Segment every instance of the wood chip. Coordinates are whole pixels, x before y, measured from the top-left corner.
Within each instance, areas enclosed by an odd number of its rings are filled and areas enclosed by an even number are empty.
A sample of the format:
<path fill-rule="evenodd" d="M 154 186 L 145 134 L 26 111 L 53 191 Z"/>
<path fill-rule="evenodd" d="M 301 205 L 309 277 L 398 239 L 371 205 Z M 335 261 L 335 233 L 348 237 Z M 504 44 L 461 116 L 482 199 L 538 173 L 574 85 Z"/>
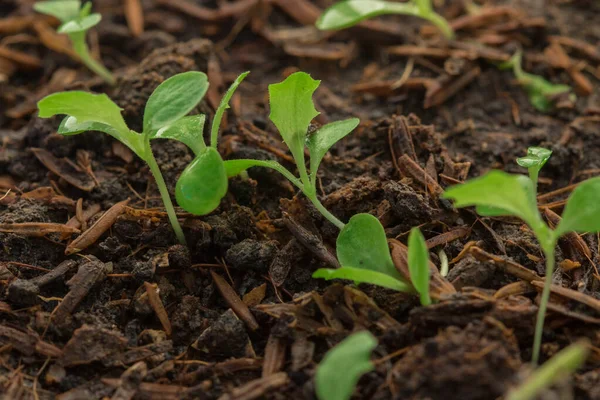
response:
<path fill-rule="evenodd" d="M 171 324 L 166 311 L 158 293 L 158 285 L 144 282 L 144 286 L 146 290 L 148 296 L 148 300 L 155 312 L 160 321 L 167 336 L 171 336 L 172 332 Z"/>
<path fill-rule="evenodd" d="M 143 10 L 141 5 L 140 0 L 125 0 L 124 3 L 125 11 L 125 15 L 129 29 L 134 37 L 140 36 L 144 31 L 144 17 Z"/>
<path fill-rule="evenodd" d="M 261 303 L 265 297 L 267 287 L 267 283 L 263 283 L 263 284 L 254 288 L 248 293 L 243 296 L 242 301 L 249 307 L 253 307 Z"/>
<path fill-rule="evenodd" d="M 472 230 L 468 227 L 459 227 L 452 230 L 436 236 L 427 240 L 426 242 L 428 250 L 437 246 L 451 242 L 457 239 L 462 238 L 469 235 Z"/>
<path fill-rule="evenodd" d="M 64 224 L 52 223 L 39 223 L 33 222 L 31 223 L 0 223 L 0 232 L 11 233 L 24 236 L 42 237 L 52 233 L 60 233 L 68 236 L 81 232 L 77 229 Z"/>
<path fill-rule="evenodd" d="M 486 252 L 477 246 L 471 246 L 468 251 L 476 259 L 481 262 L 489 262 L 499 267 L 507 273 L 525 281 L 530 283 L 533 281 L 541 279 L 539 275 L 535 272 L 526 268 L 520 264 L 513 261 L 502 258 Z"/>
<path fill-rule="evenodd" d="M 266 345 L 263 365 L 262 378 L 267 377 L 281 371 L 285 363 L 286 349 L 285 343 L 282 339 L 278 338 L 272 334 L 270 334 Z"/>
<path fill-rule="evenodd" d="M 146 377 L 148 370 L 146 363 L 142 361 L 140 361 L 127 369 L 121 376 L 119 386 L 111 398 L 111 400 L 132 400 L 138 391 L 138 388 L 142 380 Z"/>
<path fill-rule="evenodd" d="M 230 393 L 226 393 L 219 397 L 218 400 L 252 400 L 261 398 L 265 398 L 266 393 L 288 384 L 289 380 L 288 375 L 284 372 L 280 372 L 272 375 L 251 381 L 237 388 L 233 389 Z"/>
<path fill-rule="evenodd" d="M 453 96 L 469 84 L 480 75 L 481 71 L 480 66 L 475 66 L 469 70 L 448 83 L 437 86 L 430 86 L 427 91 L 425 97 L 424 108 L 428 108 L 440 105 Z"/>
<path fill-rule="evenodd" d="M 247 305 L 240 299 L 238 295 L 224 278 L 212 271 L 210 273 L 217 288 L 225 300 L 238 317 L 252 330 L 256 330 L 259 326 L 258 323 L 250 311 Z"/>
<path fill-rule="evenodd" d="M 77 169 L 72 163 L 57 158 L 48 151 L 41 148 L 32 148 L 31 150 L 38 160 L 49 170 L 56 175 L 60 177 L 70 184 L 84 191 L 90 192 L 97 184 L 84 172 Z"/>
<path fill-rule="evenodd" d="M 418 164 L 407 154 L 403 154 L 398 160 L 398 166 L 403 175 L 411 178 L 425 187 L 430 194 L 437 198 L 444 192 L 443 188 L 438 184 L 436 180 L 432 177 Z"/>
<path fill-rule="evenodd" d="M 130 200 L 129 198 L 114 205 L 108 210 L 87 230 L 67 246 L 65 253 L 67 255 L 73 254 L 81 251 L 93 244 L 109 229 L 110 229 L 117 219 L 124 211 Z"/>
<path fill-rule="evenodd" d="M 23 52 L 5 47 L 0 45 L 0 57 L 4 58 L 13 62 L 17 64 L 24 69 L 37 69 L 41 67 L 41 61 L 39 58 L 35 57 Z"/>

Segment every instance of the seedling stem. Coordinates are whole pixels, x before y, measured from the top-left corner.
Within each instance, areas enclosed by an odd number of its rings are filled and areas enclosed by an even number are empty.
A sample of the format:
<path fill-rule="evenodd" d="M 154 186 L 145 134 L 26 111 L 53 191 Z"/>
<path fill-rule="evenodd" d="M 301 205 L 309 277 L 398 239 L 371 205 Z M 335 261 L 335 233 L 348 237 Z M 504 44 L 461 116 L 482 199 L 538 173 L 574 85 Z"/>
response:
<path fill-rule="evenodd" d="M 68 35 L 73 45 L 75 51 L 79 56 L 84 64 L 91 70 L 111 85 L 114 85 L 116 81 L 114 77 L 107 68 L 93 58 L 91 55 L 85 38 L 86 32 L 79 32 L 69 33 Z"/>

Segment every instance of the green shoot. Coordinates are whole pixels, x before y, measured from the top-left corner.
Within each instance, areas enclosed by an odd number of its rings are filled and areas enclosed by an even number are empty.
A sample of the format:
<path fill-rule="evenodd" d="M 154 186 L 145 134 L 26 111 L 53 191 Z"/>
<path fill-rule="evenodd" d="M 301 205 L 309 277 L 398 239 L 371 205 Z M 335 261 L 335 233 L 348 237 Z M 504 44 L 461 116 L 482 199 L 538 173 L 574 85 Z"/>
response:
<path fill-rule="evenodd" d="M 145 108 L 143 120 L 143 130 L 140 134 L 128 128 L 121 114 L 121 109 L 104 94 L 98 95 L 80 91 L 75 91 L 56 93 L 43 98 L 38 104 L 40 118 L 48 118 L 58 114 L 68 115 L 59 126 L 58 133 L 65 135 L 73 135 L 88 131 L 98 131 L 106 133 L 128 146 L 135 154 L 147 163 L 155 179 L 171 224 L 179 241 L 185 245 L 185 238 L 176 214 L 165 182 L 151 149 L 150 141 L 156 139 L 170 139 L 177 140 L 188 146 L 195 153 L 195 158 L 186 168 L 178 179 L 176 187 L 176 197 L 179 205 L 187 211 L 199 215 L 210 213 L 217 207 L 227 191 L 228 184 L 226 172 L 222 159 L 214 147 L 207 147 L 203 138 L 204 115 L 185 116 L 195 108 L 205 95 L 209 85 L 206 74 L 199 72 L 186 72 L 174 76 L 166 80 L 157 87 L 148 100 Z M 227 107 L 226 102 L 221 104 L 219 109 Z"/>
<path fill-rule="evenodd" d="M 313 273 L 312 278 L 321 278 L 326 280 L 341 279 L 354 281 L 356 283 L 366 283 L 394 290 L 401 292 L 410 293 L 414 292 L 413 288 L 408 284 L 401 280 L 381 272 L 367 269 L 350 267 L 341 267 L 337 269 L 319 269 Z"/>
<path fill-rule="evenodd" d="M 589 344 L 587 340 L 583 340 L 573 344 L 562 350 L 545 363 L 535 371 L 518 387 L 509 392 L 506 400 L 532 400 L 537 398 L 541 391 L 564 379 L 573 373 L 584 364 L 589 352 Z"/>
<path fill-rule="evenodd" d="M 57 32 L 67 34 L 72 43 L 74 50 L 79 56 L 82 62 L 91 70 L 111 85 L 115 85 L 115 79 L 109 70 L 91 56 L 86 40 L 86 34 L 88 30 L 99 23 L 101 19 L 101 15 L 97 13 L 91 13 L 91 1 L 82 6 L 80 0 L 56 0 L 54 1 L 42 1 L 34 4 L 34 9 L 41 13 L 53 16 L 60 20 L 62 24 L 58 27 Z"/>
<path fill-rule="evenodd" d="M 499 69 L 512 69 L 515 76 L 519 84 L 524 88 L 528 95 L 531 104 L 538 110 L 542 112 L 548 112 L 552 110 L 554 99 L 561 94 L 570 93 L 572 90 L 570 86 L 562 84 L 555 84 L 547 80 L 540 76 L 523 71 L 522 66 L 522 52 L 518 51 L 509 61 L 500 64 Z M 572 102 L 577 98 L 572 92 L 569 97 Z"/>
<path fill-rule="evenodd" d="M 373 370 L 375 365 L 370 361 L 371 352 L 377 347 L 377 340 L 372 334 L 367 331 L 362 331 L 351 335 L 327 352 L 317 369 L 315 379 L 315 387 L 317 396 L 319 400 L 348 400 L 350 399 L 359 380 L 362 375 Z"/>
<path fill-rule="evenodd" d="M 364 20 L 383 15 L 394 14 L 416 16 L 424 19 L 435 25 L 442 33 L 446 38 L 451 39 L 454 37 L 454 31 L 445 18 L 435 12 L 431 4 L 431 0 L 410 0 L 405 3 L 399 3 L 390 1 L 376 0 L 344 0 L 335 4 L 323 12 L 315 24 L 317 28 L 323 30 L 335 30 L 344 29 L 355 25 Z"/>
<path fill-rule="evenodd" d="M 477 213 L 484 216 L 512 216 L 520 218 L 529 226 L 539 242 L 546 259 L 546 279 L 541 299 L 537 317 L 533 348 L 532 363 L 537 364 L 539 357 L 545 316 L 549 299 L 552 277 L 555 265 L 555 256 L 554 252 L 558 239 L 565 234 L 572 232 L 600 232 L 600 203 L 598 199 L 600 195 L 600 177 L 590 179 L 579 184 L 568 199 L 559 225 L 553 230 L 544 222 L 539 212 L 536 202 L 536 189 L 532 179 L 521 175 L 513 175 L 498 171 L 491 171 L 485 175 L 462 184 L 451 187 L 444 193 L 443 197 L 454 200 L 455 207 L 461 207 L 476 206 Z M 544 161 L 528 168 L 538 168 L 535 172 L 535 178 Z"/>
<path fill-rule="evenodd" d="M 269 85 L 270 103 L 271 111 L 270 118 L 278 129 L 284 141 L 290 150 L 299 172 L 299 178 L 280 164 L 274 161 L 263 161 L 247 159 L 225 161 L 225 167 L 229 177 L 235 176 L 249 168 L 259 166 L 273 169 L 281 173 L 293 184 L 300 189 L 322 215 L 340 229 L 344 228 L 344 223 L 334 216 L 322 205 L 317 196 L 316 181 L 318 168 L 324 156 L 333 145 L 351 132 L 359 123 L 358 118 L 353 118 L 328 124 L 324 126 L 307 138 L 308 129 L 312 119 L 320 113 L 315 109 L 312 99 L 312 95 L 321 82 L 313 79 L 305 72 L 296 72 L 280 83 Z M 305 144 L 308 148 L 310 155 L 310 174 L 306 167 L 304 152 Z"/>
<path fill-rule="evenodd" d="M 517 164 L 522 167 L 527 168 L 529 173 L 530 178 L 537 193 L 537 188 L 538 178 L 539 172 L 546 163 L 552 154 L 551 150 L 540 147 L 529 147 L 527 151 L 527 155 L 523 157 L 517 158 Z"/>
<path fill-rule="evenodd" d="M 423 306 L 430 305 L 432 301 L 429 292 L 429 282 L 430 278 L 429 263 L 429 255 L 427 246 L 424 238 L 418 227 L 411 228 L 408 241 L 408 263 L 411 281 L 420 296 L 420 301 Z"/>

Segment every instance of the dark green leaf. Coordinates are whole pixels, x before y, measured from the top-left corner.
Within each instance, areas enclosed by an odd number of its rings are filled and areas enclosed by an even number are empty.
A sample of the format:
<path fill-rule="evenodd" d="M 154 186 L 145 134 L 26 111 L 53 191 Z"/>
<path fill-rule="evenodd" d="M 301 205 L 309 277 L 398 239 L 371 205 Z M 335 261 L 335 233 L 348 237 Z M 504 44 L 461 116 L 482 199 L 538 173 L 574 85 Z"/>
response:
<path fill-rule="evenodd" d="M 84 32 L 88 30 L 99 23 L 102 18 L 100 14 L 96 13 L 87 16 L 83 18 L 80 18 L 69 21 L 66 22 L 57 29 L 57 32 L 67 34 L 79 32 Z"/>
<path fill-rule="evenodd" d="M 375 337 L 367 331 L 352 334 L 329 351 L 327 353 L 319 365 L 316 372 L 315 381 L 317 397 L 321 400 L 347 400 L 351 397 L 357 383 L 362 375 L 374 369 L 374 365 L 370 360 L 371 353 L 377 345 L 377 341 Z"/>
<path fill-rule="evenodd" d="M 562 219 L 556 229 L 555 234 L 557 237 L 570 232 L 600 232 L 600 177 L 596 177 L 585 181 L 577 186 L 568 199 L 562 215 Z"/>
<path fill-rule="evenodd" d="M 144 133 L 149 133 L 171 124 L 189 113 L 203 98 L 208 88 L 208 80 L 205 73 L 193 71 L 178 74 L 166 80 L 157 87 L 149 98 L 145 108 L 143 126 Z"/>
<path fill-rule="evenodd" d="M 380 15 L 393 14 L 418 15 L 418 8 L 410 2 L 404 3 L 396 3 L 387 1 L 373 0 L 347 0 L 338 2 L 323 12 L 315 24 L 317 28 L 323 30 L 335 30 L 347 28 L 353 26 L 366 19 L 372 18 Z"/>
<path fill-rule="evenodd" d="M 418 227 L 411 228 L 408 241 L 408 265 L 412 284 L 420 295 L 421 305 L 426 306 L 431 304 L 431 299 L 429 293 L 429 282 L 430 278 L 429 263 L 429 252 L 424 238 Z"/>
<path fill-rule="evenodd" d="M 191 213 L 197 215 L 205 215 L 216 209 L 227 192 L 228 182 L 224 164 L 217 150 L 211 148 L 207 148 L 199 155 L 185 168 L 176 184 L 176 198 L 178 203 L 182 208 Z"/>
<path fill-rule="evenodd" d="M 34 10 L 38 12 L 56 17 L 63 23 L 78 18 L 81 6 L 81 2 L 78 0 L 58 0 L 56 1 L 39 1 L 33 4 Z"/>
<path fill-rule="evenodd" d="M 323 126 L 308 138 L 307 143 L 310 153 L 310 169 L 311 175 L 316 176 L 318 168 L 323 158 L 332 146 L 347 135 L 358 126 L 360 120 L 357 118 L 353 118 L 345 120 L 333 122 Z"/>
<path fill-rule="evenodd" d="M 221 123 L 222 117 L 226 109 L 229 109 L 229 102 L 238 87 L 244 79 L 250 72 L 248 71 L 239 75 L 237 79 L 233 83 L 223 97 L 215 114 L 212 125 L 211 132 L 211 141 L 210 145 L 214 148 L 216 148 L 219 128 Z"/>
<path fill-rule="evenodd" d="M 180 119 L 171 124 L 149 134 L 150 139 L 171 139 L 180 141 L 189 147 L 197 157 L 206 147 L 203 137 L 203 133 L 205 121 L 205 115 L 200 115 L 188 116 Z"/>
<path fill-rule="evenodd" d="M 327 280 L 338 279 L 353 280 L 356 284 L 361 283 L 366 283 L 375 285 L 402 292 L 413 293 L 414 291 L 411 286 L 402 281 L 383 273 L 371 270 L 349 267 L 343 267 L 336 269 L 319 269 L 313 273 L 312 278 L 321 278 Z"/>
<path fill-rule="evenodd" d="M 298 165 L 304 165 L 304 151 L 305 141 L 309 125 L 314 117 L 319 114 L 315 108 L 312 99 L 313 94 L 321 82 L 313 79 L 305 72 L 296 72 L 278 84 L 269 84 L 270 106 L 271 110 L 270 114 L 270 118 L 276 126 Z"/>
<path fill-rule="evenodd" d="M 369 214 L 355 214 L 341 231 L 337 239 L 336 247 L 338 260 L 342 266 L 346 266 L 371 270 L 386 274 L 398 279 L 403 279 L 396 269 L 391 258 L 386 236 L 383 227 L 377 218 Z"/>

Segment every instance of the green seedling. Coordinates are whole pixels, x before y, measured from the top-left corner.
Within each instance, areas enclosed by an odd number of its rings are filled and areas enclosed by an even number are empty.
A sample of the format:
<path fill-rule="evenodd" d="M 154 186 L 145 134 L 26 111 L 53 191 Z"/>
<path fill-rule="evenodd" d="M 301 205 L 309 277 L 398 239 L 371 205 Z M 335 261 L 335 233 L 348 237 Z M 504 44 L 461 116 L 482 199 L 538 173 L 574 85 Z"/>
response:
<path fill-rule="evenodd" d="M 522 66 L 522 52 L 518 51 L 509 61 L 500 64 L 499 69 L 512 69 L 513 72 L 518 82 L 526 92 L 532 105 L 538 110 L 542 112 L 548 112 L 552 110 L 554 101 L 559 95 L 570 93 L 568 98 L 572 101 L 576 100 L 575 94 L 571 93 L 572 89 L 570 86 L 562 84 L 555 84 L 547 80 L 540 76 L 523 71 Z"/>
<path fill-rule="evenodd" d="M 323 30 L 335 30 L 344 29 L 355 25 L 364 20 L 383 15 L 394 14 L 416 16 L 424 19 L 432 23 L 442 32 L 444 36 L 450 39 L 454 38 L 454 32 L 447 20 L 434 11 L 430 0 L 410 0 L 404 3 L 399 3 L 390 1 L 374 0 L 345 0 L 335 4 L 323 12 L 316 23 L 317 28 Z"/>
<path fill-rule="evenodd" d="M 350 399 L 361 376 L 374 369 L 374 364 L 370 360 L 371 353 L 377 345 L 377 340 L 372 334 L 367 331 L 361 331 L 351 335 L 327 352 L 325 356 L 317 368 L 315 379 L 315 387 L 317 396 L 319 400 L 348 400 Z"/>
<path fill-rule="evenodd" d="M 57 32 L 67 34 L 72 43 L 73 48 L 80 58 L 83 63 L 91 70 L 111 85 L 115 85 L 115 79 L 109 70 L 91 56 L 86 40 L 87 31 L 96 25 L 101 21 L 101 15 L 97 13 L 91 13 L 92 3 L 87 1 L 82 7 L 81 0 L 56 0 L 52 1 L 42 1 L 34 4 L 34 9 L 41 13 L 53 16 L 60 20 L 62 24 L 58 27 Z"/>
<path fill-rule="evenodd" d="M 206 74 L 199 72 L 186 72 L 174 76 L 166 80 L 157 87 L 149 98 L 144 111 L 142 134 L 128 128 L 121 114 L 121 109 L 106 94 L 93 94 L 81 91 L 71 91 L 52 94 L 42 99 L 38 104 L 40 118 L 47 118 L 57 115 L 66 115 L 59 127 L 58 133 L 65 135 L 73 135 L 88 131 L 99 131 L 108 134 L 127 146 L 139 157 L 147 163 L 155 179 L 171 224 L 179 241 L 185 245 L 185 238 L 176 214 L 164 179 L 152 152 L 150 142 L 155 139 L 172 139 L 182 142 L 193 151 L 195 158 L 185 169 L 177 181 L 176 196 L 179 205 L 187 211 L 199 215 L 207 214 L 216 208 L 227 191 L 228 182 L 224 164 L 216 149 L 218 132 L 222 116 L 234 91 L 248 73 L 241 74 L 222 100 L 213 122 L 211 144 L 208 148 L 203 140 L 204 115 L 185 116 L 202 100 L 209 86 Z"/>
<path fill-rule="evenodd" d="M 518 387 L 509 392 L 506 400 L 531 400 L 536 399 L 543 390 L 570 376 L 579 368 L 584 364 L 589 352 L 589 344 L 587 340 L 583 340 L 573 344 L 562 350 L 545 363 L 535 371 Z"/>
<path fill-rule="evenodd" d="M 540 154 L 540 148 L 528 151 L 527 162 L 520 161 L 528 167 L 531 177 L 509 174 L 496 170 L 462 184 L 451 187 L 445 191 L 442 197 L 453 200 L 456 208 L 474 206 L 481 216 L 509 216 L 518 217 L 526 223 L 536 237 L 545 256 L 546 268 L 546 277 L 537 317 L 534 339 L 532 362 L 536 365 L 539 359 L 545 315 L 547 308 L 555 263 L 555 247 L 560 237 L 571 232 L 585 233 L 600 232 L 600 177 L 590 179 L 580 183 L 567 200 L 560 222 L 553 231 L 543 220 L 537 206 L 535 182 L 539 171 L 549 156 L 549 151 L 543 152 L 537 161 L 531 159 L 532 154 Z"/>

